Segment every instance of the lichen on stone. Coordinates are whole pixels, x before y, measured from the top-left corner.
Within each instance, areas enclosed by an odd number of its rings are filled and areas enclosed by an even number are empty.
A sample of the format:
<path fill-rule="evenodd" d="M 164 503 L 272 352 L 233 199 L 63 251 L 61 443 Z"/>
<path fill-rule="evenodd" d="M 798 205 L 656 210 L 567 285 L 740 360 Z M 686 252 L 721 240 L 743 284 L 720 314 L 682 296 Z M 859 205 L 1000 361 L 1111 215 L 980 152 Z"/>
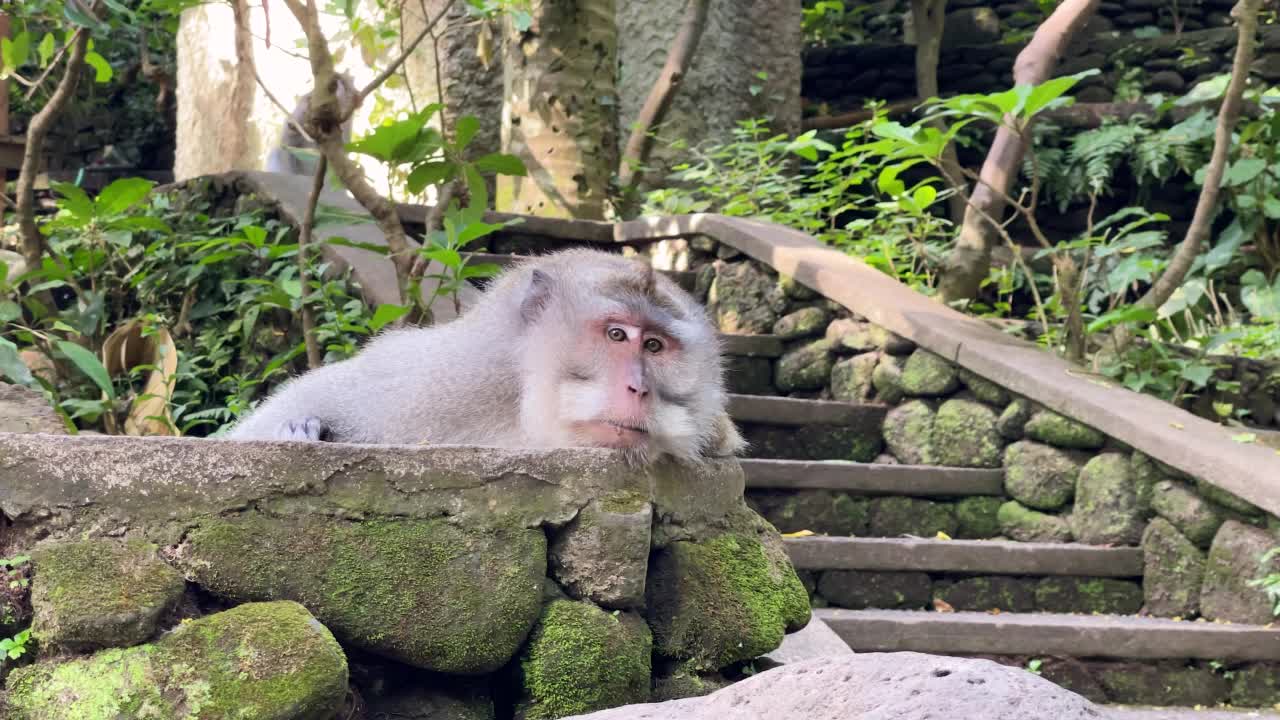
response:
<path fill-rule="evenodd" d="M 523 717 L 533 720 L 544 720 L 648 701 L 651 670 L 652 636 L 644 621 L 634 613 L 608 612 L 588 603 L 563 600 L 548 603 L 523 652 L 520 663 L 525 699 L 521 704 Z"/>
<path fill-rule="evenodd" d="M 990 408 L 980 403 L 961 399 L 951 399 L 942 403 L 934 417 L 930 439 L 933 462 L 939 465 L 974 468 L 1000 468 L 1003 443 L 996 429 L 997 416 Z"/>

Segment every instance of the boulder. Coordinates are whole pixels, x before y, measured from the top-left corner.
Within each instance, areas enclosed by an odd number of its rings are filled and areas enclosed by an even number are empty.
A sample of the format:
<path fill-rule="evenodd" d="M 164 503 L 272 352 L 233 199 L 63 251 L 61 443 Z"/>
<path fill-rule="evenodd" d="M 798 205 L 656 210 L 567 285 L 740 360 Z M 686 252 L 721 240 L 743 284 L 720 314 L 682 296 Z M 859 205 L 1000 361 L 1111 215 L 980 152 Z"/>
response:
<path fill-rule="evenodd" d="M 1107 437 L 1100 432 L 1081 423 L 1048 410 L 1041 410 L 1034 413 L 1024 426 L 1024 433 L 1028 438 L 1059 447 L 1083 449 L 1100 449 L 1105 443 Z"/>
<path fill-rule="evenodd" d="M 1004 498 L 988 496 L 972 496 L 961 499 L 953 505 L 958 525 L 956 537 L 967 539 L 988 539 L 1001 534 L 998 516 L 999 508 L 1004 503 Z"/>
<path fill-rule="evenodd" d="M 908 357 L 901 376 L 901 387 L 906 394 L 912 396 L 938 396 L 949 395 L 959 387 L 958 371 L 956 366 L 938 355 L 923 349 L 918 349 Z"/>
<path fill-rule="evenodd" d="M 34 551 L 35 576 L 32 586 L 33 625 L 32 636 L 44 646 L 53 649 L 80 651 L 136 645 L 153 637 L 162 618 L 176 607 L 186 589 L 182 576 L 158 557 L 158 547 L 144 541 L 87 540 L 49 545 Z"/>
<path fill-rule="evenodd" d="M 1130 478 L 1128 457 L 1119 453 L 1104 453 L 1093 458 L 1081 469 L 1077 482 L 1075 503 L 1071 518 L 1072 532 L 1078 542 L 1102 545 L 1136 545 L 1140 542 L 1144 524 L 1133 483 Z"/>
<path fill-rule="evenodd" d="M 1068 520 L 1062 516 L 1043 513 L 1028 508 L 1016 501 L 1010 501 L 1001 505 L 996 515 L 1003 535 L 1020 542 L 1054 542 L 1063 543 L 1072 541 L 1072 534 Z"/>
<path fill-rule="evenodd" d="M 784 637 L 782 644 L 779 648 L 761 658 L 765 662 L 774 665 L 802 662 L 822 657 L 845 657 L 853 654 L 847 643 L 842 639 L 823 621 L 814 616 L 805 627 Z"/>
<path fill-rule="evenodd" d="M 754 263 L 747 261 L 732 263 L 717 263 L 717 272 L 708 292 L 708 307 L 723 333 L 764 334 L 770 332 L 778 318 L 778 314 L 769 304 L 770 293 L 776 288 L 776 281 L 771 278 Z"/>
<path fill-rule="evenodd" d="M 778 281 L 778 285 L 787 297 L 799 301 L 809 301 L 821 297 L 819 293 L 796 280 L 791 276 L 783 274 L 779 274 Z"/>
<path fill-rule="evenodd" d="M 251 512 L 237 517 L 208 520 L 190 532 L 180 560 L 202 587 L 234 602 L 289 598 L 305 604 L 341 640 L 378 655 L 424 669 L 461 674 L 489 673 L 505 665 L 516 653 L 541 614 L 542 584 L 547 568 L 546 537 L 540 529 L 510 528 L 489 531 L 459 527 L 445 520 L 370 520 L 355 524 L 321 517 L 274 517 Z"/>
<path fill-rule="evenodd" d="M 872 378 L 879 361 L 878 355 L 874 353 L 865 353 L 835 363 L 832 369 L 830 379 L 830 388 L 833 399 L 839 401 L 859 403 L 868 401 L 875 391 Z"/>
<path fill-rule="evenodd" d="M 942 403 L 935 415 L 930 436 L 933 462 L 938 465 L 973 468 L 1000 468 L 1003 443 L 996 429 L 997 415 L 992 409 L 980 403 L 962 399 L 951 399 Z"/>
<path fill-rule="evenodd" d="M 550 546 L 549 560 L 553 577 L 575 598 L 588 600 L 608 608 L 635 608 L 643 605 L 645 578 L 647 572 L 653 507 L 642 497 L 612 499 L 607 501 L 594 500 L 580 511 L 568 525 L 556 534 Z"/>
<path fill-rule="evenodd" d="M 901 401 L 905 395 L 901 382 L 902 372 L 905 366 L 905 360 L 901 357 L 886 353 L 881 355 L 872 375 L 872 382 L 876 392 L 876 399 L 886 404 L 894 405 Z"/>
<path fill-rule="evenodd" d="M 0 432 L 65 434 L 67 430 L 65 423 L 42 394 L 23 386 L 0 382 Z"/>
<path fill-rule="evenodd" d="M 1005 485 L 1006 493 L 1026 506 L 1043 510 L 1055 510 L 1066 506 L 1075 494 L 1077 479 L 1085 461 L 1081 455 L 1036 442 L 1023 440 L 1010 445 L 1004 450 Z"/>
<path fill-rule="evenodd" d="M 800 489 L 793 491 L 748 490 L 747 500 L 751 507 L 782 533 L 788 533 L 807 530 L 817 533 L 836 536 L 866 535 L 869 519 L 869 499 L 850 495 L 841 491 Z"/>
<path fill-rule="evenodd" d="M 997 421 L 997 430 L 1005 439 L 1015 441 L 1023 438 L 1025 426 L 1031 417 L 1033 409 L 1030 401 L 1023 398 L 1016 398 L 1005 407 Z"/>
<path fill-rule="evenodd" d="M 644 620 L 634 613 L 609 613 L 589 603 L 555 599 L 547 605 L 522 654 L 520 666 L 524 696 L 518 707 L 518 715 L 529 720 L 544 720 L 647 701 L 650 688 L 652 636 Z"/>
<path fill-rule="evenodd" d="M 962 384 L 966 387 L 983 403 L 1002 408 L 1010 402 L 1010 393 L 1002 387 L 964 368 L 959 368 L 958 376 Z"/>
<path fill-rule="evenodd" d="M 1200 548 L 1208 548 L 1225 519 L 1222 514 L 1192 489 L 1189 485 L 1173 480 L 1161 480 L 1154 485 L 1151 501 L 1151 506 L 1155 513 L 1169 522 L 1190 541 Z"/>
<path fill-rule="evenodd" d="M 978 576 L 940 584 L 935 591 L 935 597 L 944 601 L 957 610 L 968 611 L 985 611 L 997 610 L 1005 612 L 1029 612 L 1035 609 L 1035 582 L 1029 579 L 1004 576 Z"/>
<path fill-rule="evenodd" d="M 653 556 L 647 586 L 646 616 L 654 637 L 654 650 L 664 657 L 690 661 L 691 667 L 701 670 L 716 670 L 738 661 L 752 659 L 778 648 L 785 633 L 800 629 L 811 619 L 808 595 L 787 557 L 780 538 L 761 519 L 753 532 L 730 532 L 703 542 L 674 542 Z"/>
<path fill-rule="evenodd" d="M 773 333 L 785 340 L 807 337 L 822 334 L 830 321 L 830 312 L 824 308 L 811 306 L 800 309 L 783 316 L 773 325 Z"/>
<path fill-rule="evenodd" d="M 823 573 L 818 583 L 817 592 L 832 605 L 849 609 L 923 609 L 928 607 L 932 596 L 932 582 L 928 574 L 921 572 L 889 572 L 846 570 L 830 570 Z"/>
<path fill-rule="evenodd" d="M 210 720 L 239 717 L 261 720 L 330 720 L 341 708 L 347 695 L 348 667 L 343 651 L 328 630 L 297 603 L 285 602 L 251 603 L 183 624 L 154 643 L 123 649 L 108 649 L 91 656 L 69 660 L 44 662 L 14 670 L 7 681 L 7 720 L 64 720 L 68 718 L 156 718 L 160 720 Z"/>
<path fill-rule="evenodd" d="M 1045 577 L 1035 583 L 1035 608 L 1042 612 L 1128 615 L 1136 614 L 1143 606 L 1143 589 L 1138 582 L 1113 578 L 1063 577 Z"/>
<path fill-rule="evenodd" d="M 1275 555 L 1265 564 L 1260 562 L 1265 554 L 1280 544 L 1275 535 L 1265 530 L 1229 519 L 1219 529 L 1209 550 L 1200 597 L 1200 613 L 1209 620 L 1264 625 L 1275 621 L 1274 604 L 1261 587 L 1252 586 L 1253 581 L 1270 573 L 1280 573 L 1280 555 Z"/>
<path fill-rule="evenodd" d="M 1164 518 L 1154 518 L 1143 532 L 1142 543 L 1144 562 L 1143 589 L 1148 614 L 1161 617 L 1193 617 L 1199 612 L 1199 599 L 1206 561 L 1205 554 Z"/>
<path fill-rule="evenodd" d="M 871 652 L 836 658 L 828 657 L 785 665 L 756 675 L 705 696 L 662 703 L 617 708 L 575 717 L 575 720 L 758 720 L 762 718 L 818 720 L 881 720 L 939 718 L 950 720 L 1101 720 L 1103 712 L 1087 700 L 1021 668 L 1003 666 L 987 660 L 935 656 L 912 652 L 882 653 Z"/>
<path fill-rule="evenodd" d="M 900 496 L 887 496 L 872 498 L 868 534 L 878 537 L 897 537 L 901 535 L 932 537 L 941 532 L 954 536 L 959 529 L 953 505 L 947 503 L 919 498 Z"/>
<path fill-rule="evenodd" d="M 830 341 L 823 339 L 801 345 L 786 352 L 778 359 L 775 370 L 775 385 L 780 392 L 787 392 L 820 389 L 828 383 L 833 368 L 832 345 Z"/>
<path fill-rule="evenodd" d="M 826 328 L 825 338 L 833 341 L 837 350 L 865 353 L 879 348 L 885 343 L 886 331 L 868 322 L 846 318 L 832 321 Z"/>
<path fill-rule="evenodd" d="M 936 413 L 928 403 L 922 400 L 914 400 L 893 408 L 885 416 L 882 427 L 884 441 L 891 454 L 904 464 L 925 465 L 934 463 L 934 454 L 932 444 L 932 436 Z"/>

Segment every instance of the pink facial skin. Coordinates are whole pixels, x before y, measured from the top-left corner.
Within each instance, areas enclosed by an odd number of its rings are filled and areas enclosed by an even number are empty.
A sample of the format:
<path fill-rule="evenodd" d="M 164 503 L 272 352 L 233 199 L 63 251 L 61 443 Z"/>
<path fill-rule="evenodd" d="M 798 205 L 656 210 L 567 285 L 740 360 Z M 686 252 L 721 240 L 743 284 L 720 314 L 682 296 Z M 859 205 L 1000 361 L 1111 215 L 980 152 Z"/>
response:
<path fill-rule="evenodd" d="M 681 348 L 676 341 L 644 318 L 635 316 L 610 316 L 590 324 L 587 339 L 606 366 L 603 375 L 608 395 L 604 412 L 594 420 L 575 424 L 575 432 L 595 445 L 618 449 L 642 449 L 650 443 L 649 428 L 652 418 L 653 390 L 652 371 L 658 367 L 677 358 Z"/>

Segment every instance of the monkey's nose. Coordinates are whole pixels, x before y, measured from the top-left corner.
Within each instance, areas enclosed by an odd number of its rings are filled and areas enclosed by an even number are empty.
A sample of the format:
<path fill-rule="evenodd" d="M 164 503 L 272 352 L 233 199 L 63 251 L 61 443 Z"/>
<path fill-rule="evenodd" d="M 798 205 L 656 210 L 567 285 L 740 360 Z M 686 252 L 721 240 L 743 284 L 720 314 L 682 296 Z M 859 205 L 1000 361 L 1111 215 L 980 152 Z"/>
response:
<path fill-rule="evenodd" d="M 637 387 L 633 384 L 628 384 L 628 389 L 630 393 L 637 395 L 641 398 L 646 398 L 650 392 L 648 390 L 642 387 Z"/>

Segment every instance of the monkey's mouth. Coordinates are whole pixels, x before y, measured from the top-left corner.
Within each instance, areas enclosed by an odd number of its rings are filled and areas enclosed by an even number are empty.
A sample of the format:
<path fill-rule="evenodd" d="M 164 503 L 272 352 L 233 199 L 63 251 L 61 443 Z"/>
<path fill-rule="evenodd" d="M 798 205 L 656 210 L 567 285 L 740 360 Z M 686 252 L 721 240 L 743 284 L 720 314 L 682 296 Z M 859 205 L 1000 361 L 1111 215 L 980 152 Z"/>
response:
<path fill-rule="evenodd" d="M 625 422 L 603 420 L 580 423 L 577 428 L 578 433 L 593 446 L 620 449 L 632 449 L 647 446 L 649 439 L 649 433 L 641 426 Z"/>

